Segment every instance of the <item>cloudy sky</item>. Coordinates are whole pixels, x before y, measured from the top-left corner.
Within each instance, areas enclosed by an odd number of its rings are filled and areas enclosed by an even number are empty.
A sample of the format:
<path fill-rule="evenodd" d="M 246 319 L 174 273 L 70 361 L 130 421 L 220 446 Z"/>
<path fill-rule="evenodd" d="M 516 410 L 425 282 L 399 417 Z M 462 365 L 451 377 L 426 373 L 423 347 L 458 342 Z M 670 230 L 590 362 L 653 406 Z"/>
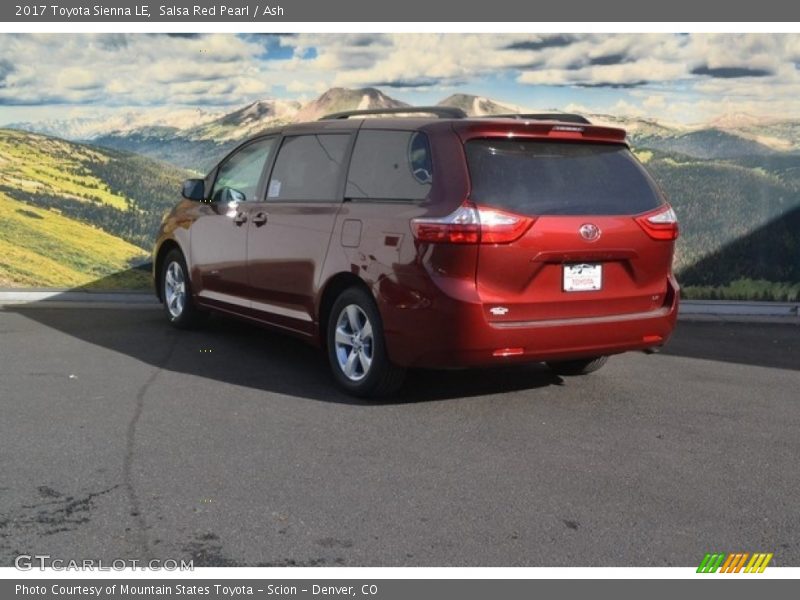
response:
<path fill-rule="evenodd" d="M 0 34 L 0 123 L 107 114 L 124 110 L 166 110 L 176 108 L 215 110 L 238 107 L 254 100 L 269 98 L 310 99 L 330 87 L 378 87 L 395 98 L 416 104 L 433 103 L 456 91 L 484 95 L 523 108 L 558 108 L 636 116 L 649 116 L 672 122 L 695 123 L 734 113 L 800 117 L 800 35 L 759 34 L 309 34 L 289 35 L 177 34 Z"/>

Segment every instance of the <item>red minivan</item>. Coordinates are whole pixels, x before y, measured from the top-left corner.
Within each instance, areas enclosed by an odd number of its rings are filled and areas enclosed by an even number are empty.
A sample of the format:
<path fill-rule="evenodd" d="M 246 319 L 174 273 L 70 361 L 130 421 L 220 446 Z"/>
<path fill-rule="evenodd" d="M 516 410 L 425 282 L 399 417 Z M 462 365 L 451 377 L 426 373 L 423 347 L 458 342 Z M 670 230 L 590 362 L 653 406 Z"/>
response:
<path fill-rule="evenodd" d="M 336 113 L 316 122 L 289 125 L 263 132 L 237 147 L 204 178 L 185 181 L 182 200 L 163 221 L 154 249 L 153 271 L 157 293 L 171 322 L 180 328 L 194 324 L 203 311 L 220 311 L 295 335 L 326 349 L 335 380 L 352 395 L 373 396 L 389 394 L 401 385 L 406 367 L 455 368 L 544 361 L 559 374 L 581 374 L 597 370 L 611 353 L 658 348 L 667 341 L 676 323 L 679 293 L 671 266 L 678 227 L 674 211 L 626 143 L 624 130 L 593 125 L 578 115 L 514 115 L 472 119 L 456 108 L 429 107 Z"/>

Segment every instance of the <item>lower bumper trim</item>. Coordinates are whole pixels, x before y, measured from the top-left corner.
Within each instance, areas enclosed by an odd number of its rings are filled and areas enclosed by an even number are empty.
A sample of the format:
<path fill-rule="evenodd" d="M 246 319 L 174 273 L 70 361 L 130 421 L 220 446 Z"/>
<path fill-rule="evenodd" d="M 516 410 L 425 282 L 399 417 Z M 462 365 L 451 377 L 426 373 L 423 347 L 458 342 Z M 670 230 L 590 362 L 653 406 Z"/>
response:
<path fill-rule="evenodd" d="M 524 321 L 513 321 L 491 322 L 490 326 L 497 329 L 512 329 L 523 328 L 527 329 L 538 328 L 544 328 L 577 325 L 585 325 L 634 321 L 639 321 L 647 319 L 658 319 L 669 315 L 672 310 L 672 307 L 663 307 L 658 310 L 617 315 L 609 315 L 597 317 L 586 317 Z"/>

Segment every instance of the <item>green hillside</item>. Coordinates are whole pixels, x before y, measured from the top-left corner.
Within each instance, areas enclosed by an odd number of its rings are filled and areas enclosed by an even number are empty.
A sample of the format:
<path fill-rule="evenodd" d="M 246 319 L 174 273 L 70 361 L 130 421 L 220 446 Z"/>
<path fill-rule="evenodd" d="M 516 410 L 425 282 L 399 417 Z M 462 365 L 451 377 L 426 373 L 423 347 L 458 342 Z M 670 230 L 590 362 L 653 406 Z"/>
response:
<path fill-rule="evenodd" d="M 126 270 L 147 260 L 155 232 L 162 216 L 175 202 L 180 183 L 188 174 L 175 167 L 132 154 L 97 148 L 27 132 L 0 130 L 0 281 L 0 285 L 69 287 L 88 284 L 112 274 L 123 273 L 117 277 L 103 282 L 106 287 L 141 287 L 148 284 L 145 272 Z"/>
<path fill-rule="evenodd" d="M 127 199 L 122 195 L 111 190 L 109 186 L 95 175 L 88 166 L 107 163 L 109 159 L 107 155 L 101 152 L 54 138 L 8 130 L 0 130 L 0 185 L 20 191 L 38 195 L 54 194 L 74 202 L 112 207 L 124 212 L 129 208 Z"/>
<path fill-rule="evenodd" d="M 142 249 L 89 225 L 65 217 L 52 210 L 42 209 L 12 199 L 0 191 L 0 212 L 3 216 L 0 231 L 0 286 L 49 287 L 74 287 L 88 285 L 111 274 L 125 273 L 125 277 L 114 277 L 106 287 L 140 288 L 150 285 L 145 272 L 129 270 L 131 266 L 149 257 Z"/>
<path fill-rule="evenodd" d="M 124 133 L 110 134 L 93 139 L 93 143 L 101 147 L 129 153 L 135 153 L 172 164 L 182 168 L 193 169 L 205 173 L 238 144 L 242 140 L 230 140 L 222 141 L 211 139 L 198 139 L 185 135 L 182 131 L 164 127 L 157 128 L 153 127 L 147 129 Z"/>
<path fill-rule="evenodd" d="M 671 152 L 675 152 L 700 159 L 720 159 L 750 156 L 765 156 L 773 153 L 772 149 L 756 141 L 714 128 L 706 129 L 673 135 L 661 135 L 649 136 L 645 134 L 635 134 L 631 136 L 632 142 L 640 146 Z"/>
<path fill-rule="evenodd" d="M 676 267 L 679 271 L 721 248 L 726 244 L 747 235 L 800 205 L 799 181 L 793 177 L 785 181 L 777 173 L 756 167 L 746 167 L 727 161 L 708 161 L 670 155 L 656 154 L 646 165 L 662 186 L 679 216 L 681 227 L 681 238 L 676 256 Z"/>
<path fill-rule="evenodd" d="M 796 221 L 800 203 L 800 156 L 793 155 L 745 157 L 725 160 L 705 160 L 649 149 L 638 149 L 637 153 L 664 189 L 680 220 L 681 235 L 676 248 L 675 269 L 688 297 L 751 299 L 795 300 L 800 276 L 800 248 L 796 231 L 788 225 Z"/>

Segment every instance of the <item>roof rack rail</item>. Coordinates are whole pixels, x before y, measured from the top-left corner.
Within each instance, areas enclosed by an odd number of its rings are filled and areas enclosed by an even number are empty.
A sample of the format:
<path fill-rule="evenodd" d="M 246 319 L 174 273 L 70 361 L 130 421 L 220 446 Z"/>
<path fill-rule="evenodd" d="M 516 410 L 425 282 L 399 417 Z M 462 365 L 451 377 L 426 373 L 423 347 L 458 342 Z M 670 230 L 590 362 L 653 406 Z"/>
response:
<path fill-rule="evenodd" d="M 320 120 L 333 120 L 346 119 L 351 117 L 388 114 L 386 115 L 398 114 L 419 113 L 435 115 L 438 118 L 443 118 L 462 119 L 468 116 L 463 110 L 453 107 L 436 106 L 420 107 L 410 107 L 378 109 L 355 110 L 332 113 L 321 117 Z"/>
<path fill-rule="evenodd" d="M 524 120 L 534 120 L 557 121 L 569 123 L 591 124 L 591 122 L 582 115 L 571 113 L 510 113 L 508 114 L 498 114 L 481 116 L 481 118 L 508 118 Z"/>

